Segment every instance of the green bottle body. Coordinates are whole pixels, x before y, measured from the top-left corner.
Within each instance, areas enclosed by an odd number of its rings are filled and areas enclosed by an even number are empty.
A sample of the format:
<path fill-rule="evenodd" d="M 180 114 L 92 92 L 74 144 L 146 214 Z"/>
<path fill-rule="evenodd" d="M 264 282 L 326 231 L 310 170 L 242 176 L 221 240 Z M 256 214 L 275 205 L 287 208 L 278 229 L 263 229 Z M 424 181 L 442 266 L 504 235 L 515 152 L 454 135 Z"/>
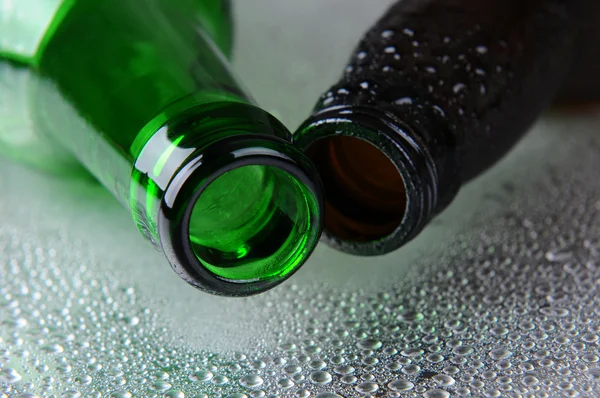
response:
<path fill-rule="evenodd" d="M 146 138 L 155 133 L 143 131 L 145 126 L 159 118 L 179 101 L 203 103 L 224 100 L 250 101 L 243 93 L 229 94 L 238 86 L 223 62 L 214 59 L 220 53 L 213 51 L 211 40 L 186 13 L 194 11 L 197 1 L 116 1 L 64 1 L 56 3 L 55 12 L 48 18 L 47 27 L 34 52 L 13 53 L 13 58 L 24 63 L 36 71 L 28 80 L 27 92 L 29 113 L 33 120 L 37 135 L 43 140 L 56 141 L 71 153 L 124 203 L 129 203 L 129 184 L 132 166 Z M 210 75 L 210 80 L 194 76 L 194 63 L 199 64 L 197 73 Z M 204 71 L 204 66 L 211 66 L 216 70 Z"/>
<path fill-rule="evenodd" d="M 194 89 L 183 85 L 173 86 L 173 92 L 157 94 L 159 85 L 171 83 L 163 78 L 140 90 L 144 84 L 157 76 L 150 71 L 152 59 L 136 53 L 132 46 L 145 46 L 159 56 L 168 43 L 157 43 L 155 39 L 160 33 L 159 28 L 152 32 L 152 25 L 158 19 L 167 24 L 183 17 L 172 15 L 170 19 L 161 14 L 160 2 L 125 2 L 119 16 L 114 14 L 120 2 L 103 2 L 99 4 L 70 0 L 25 0 L 19 5 L 4 6 L 0 34 L 3 39 L 0 44 L 0 58 L 10 62 L 0 63 L 0 86 L 3 90 L 1 112 L 0 150 L 6 154 L 47 170 L 61 173 L 81 171 L 81 166 L 66 146 L 56 142 L 70 135 L 94 139 L 93 134 L 79 134 L 76 129 L 64 129 L 63 123 L 73 123 L 74 116 L 65 113 L 77 114 L 81 101 L 81 91 L 88 90 L 85 100 L 93 109 L 83 117 L 103 126 L 91 126 L 95 128 L 105 127 L 111 115 L 99 115 L 99 106 L 104 106 L 116 96 L 124 94 L 134 104 L 151 91 L 156 93 L 147 98 L 154 101 L 145 111 L 149 113 L 171 98 Z M 186 14 L 187 30 L 203 27 L 198 32 L 218 44 L 224 54 L 230 55 L 232 50 L 232 28 L 229 2 L 220 0 L 204 1 L 177 0 L 170 3 L 163 1 L 163 8 Z M 102 133 L 110 139 L 125 143 L 132 132 L 106 128 Z M 53 94 L 62 96 L 65 91 L 71 91 L 68 100 L 80 102 L 73 105 L 74 110 L 68 111 L 62 102 L 47 98 Z M 142 114 L 132 115 L 130 107 L 121 107 L 121 120 L 125 122 L 148 116 Z M 210 43 L 205 42 L 197 48 L 199 60 L 204 53 L 211 55 Z M 42 85 L 48 81 L 58 86 L 62 93 L 57 94 Z M 110 84 L 120 84 L 121 93 L 110 88 Z M 183 73 L 174 67 L 173 81 Z M 173 66 L 186 60 L 180 57 L 171 61 Z M 170 34 L 183 35 L 184 28 Z M 188 57 L 195 50 L 187 47 Z M 40 71 L 47 80 L 40 82 Z M 86 63 L 94 63 L 94 70 L 90 69 Z M 60 134 L 54 134 L 57 126 L 62 130 Z M 203 65 L 215 64 L 210 60 Z M 136 42 L 129 43 L 126 36 Z M 132 77 L 132 82 L 122 82 Z M 149 18 L 156 14 L 155 21 Z M 163 76 L 163 71 L 154 71 Z M 30 12 L 36 7 L 37 13 Z M 92 46 L 99 46 L 91 51 Z"/>
<path fill-rule="evenodd" d="M 72 163 L 61 151 L 69 152 L 129 209 L 140 231 L 156 246 L 164 251 L 176 272 L 193 285 L 217 294 L 246 295 L 261 291 L 283 280 L 305 260 L 315 243 L 318 232 L 318 189 L 310 175 L 312 170 L 301 154 L 288 144 L 289 133 L 279 122 L 256 106 L 234 77 L 225 56 L 231 49 L 231 29 L 227 3 L 220 1 L 177 0 L 62 0 L 45 0 L 45 15 L 25 22 L 27 9 L 12 10 L 17 28 L 38 24 L 39 37 L 23 32 L 1 47 L 2 68 L 24 76 L 20 93 L 27 122 L 41 142 L 55 142 L 59 145 L 45 144 L 47 167 L 58 164 L 67 169 Z M 273 235 L 288 237 L 290 241 L 273 244 Z"/>

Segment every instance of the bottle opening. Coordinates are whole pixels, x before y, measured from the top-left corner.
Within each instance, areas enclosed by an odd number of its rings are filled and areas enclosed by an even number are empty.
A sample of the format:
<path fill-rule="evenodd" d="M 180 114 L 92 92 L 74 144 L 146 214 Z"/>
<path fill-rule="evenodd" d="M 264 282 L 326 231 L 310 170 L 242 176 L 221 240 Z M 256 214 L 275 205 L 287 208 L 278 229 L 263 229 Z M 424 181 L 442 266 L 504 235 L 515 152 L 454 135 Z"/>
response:
<path fill-rule="evenodd" d="M 377 240 L 391 234 L 402 223 L 407 205 L 407 195 L 404 181 L 394 163 L 380 150 L 365 140 L 342 135 L 320 139 L 312 144 L 306 152 L 316 166 L 321 176 L 325 190 L 325 227 L 330 235 L 349 241 L 358 242 L 367 242 Z"/>
<path fill-rule="evenodd" d="M 233 282 L 244 282 L 264 280 L 282 279 L 302 264 L 313 248 L 319 238 L 319 227 L 315 224 L 319 218 L 319 205 L 311 190 L 301 181 L 286 171 L 273 166 L 261 165 L 247 165 L 224 173 L 208 185 L 196 202 L 192 211 L 189 227 L 189 236 L 194 253 L 201 264 L 218 277 Z"/>

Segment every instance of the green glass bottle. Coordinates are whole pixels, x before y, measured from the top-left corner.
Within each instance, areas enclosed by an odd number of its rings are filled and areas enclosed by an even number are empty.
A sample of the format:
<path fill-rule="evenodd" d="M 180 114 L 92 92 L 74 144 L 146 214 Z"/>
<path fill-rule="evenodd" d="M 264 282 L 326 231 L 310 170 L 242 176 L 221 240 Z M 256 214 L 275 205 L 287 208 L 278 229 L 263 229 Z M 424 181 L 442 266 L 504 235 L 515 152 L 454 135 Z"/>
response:
<path fill-rule="evenodd" d="M 67 159 L 60 151 L 70 152 L 130 210 L 140 232 L 165 254 L 176 273 L 193 286 L 215 294 L 241 296 L 259 293 L 282 282 L 301 266 L 317 244 L 321 230 L 321 196 L 318 175 L 304 155 L 290 144 L 290 132 L 271 115 L 257 107 L 233 76 L 224 55 L 231 51 L 231 33 L 226 3 L 214 0 L 30 0 L 0 4 L 0 90 L 9 91 L 0 98 L 15 97 L 10 105 L 5 104 L 0 136 L 19 136 L 30 127 L 41 140 L 57 142 L 62 149 L 45 144 L 47 165 L 40 165 L 49 169 L 58 158 Z"/>

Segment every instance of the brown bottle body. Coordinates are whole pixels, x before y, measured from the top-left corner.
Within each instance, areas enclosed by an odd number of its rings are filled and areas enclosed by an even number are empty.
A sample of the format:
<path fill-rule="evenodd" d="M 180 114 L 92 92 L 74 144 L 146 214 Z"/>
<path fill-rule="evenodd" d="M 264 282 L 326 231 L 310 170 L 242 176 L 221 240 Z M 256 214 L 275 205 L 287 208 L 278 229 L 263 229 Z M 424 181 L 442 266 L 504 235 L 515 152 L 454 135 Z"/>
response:
<path fill-rule="evenodd" d="M 582 50 L 580 45 L 581 23 L 585 2 L 574 0 L 404 0 L 397 3 L 368 31 L 355 50 L 340 81 L 321 97 L 312 115 L 296 133 L 296 144 L 307 151 L 320 170 L 325 185 L 327 201 L 325 239 L 336 248 L 356 254 L 377 255 L 394 250 L 415 236 L 433 216 L 442 210 L 452 201 L 461 185 L 491 166 L 507 152 L 556 98 Z"/>
<path fill-rule="evenodd" d="M 576 41 L 574 55 L 570 70 L 562 87 L 556 101 L 557 105 L 580 105 L 600 101 L 600 46 L 599 42 L 600 38 L 600 1 L 592 0 L 588 0 L 582 7 L 579 23 L 578 37 Z"/>

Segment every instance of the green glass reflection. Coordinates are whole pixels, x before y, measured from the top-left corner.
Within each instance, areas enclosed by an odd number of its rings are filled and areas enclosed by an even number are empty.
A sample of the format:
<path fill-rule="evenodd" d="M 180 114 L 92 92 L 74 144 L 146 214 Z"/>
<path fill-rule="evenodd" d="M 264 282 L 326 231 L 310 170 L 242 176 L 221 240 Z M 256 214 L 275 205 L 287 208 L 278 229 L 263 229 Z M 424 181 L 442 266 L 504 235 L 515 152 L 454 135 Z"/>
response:
<path fill-rule="evenodd" d="M 274 167 L 261 165 L 249 165 L 225 173 L 212 182 L 201 195 L 194 206 L 189 227 L 189 234 L 193 249 L 199 261 L 212 272 L 218 276 L 233 281 L 245 281 L 284 277 L 300 265 L 308 250 L 312 250 L 314 239 L 310 237 L 310 231 L 315 229 L 310 222 L 317 219 L 318 206 L 312 193 L 308 191 L 303 183 L 283 170 Z"/>

